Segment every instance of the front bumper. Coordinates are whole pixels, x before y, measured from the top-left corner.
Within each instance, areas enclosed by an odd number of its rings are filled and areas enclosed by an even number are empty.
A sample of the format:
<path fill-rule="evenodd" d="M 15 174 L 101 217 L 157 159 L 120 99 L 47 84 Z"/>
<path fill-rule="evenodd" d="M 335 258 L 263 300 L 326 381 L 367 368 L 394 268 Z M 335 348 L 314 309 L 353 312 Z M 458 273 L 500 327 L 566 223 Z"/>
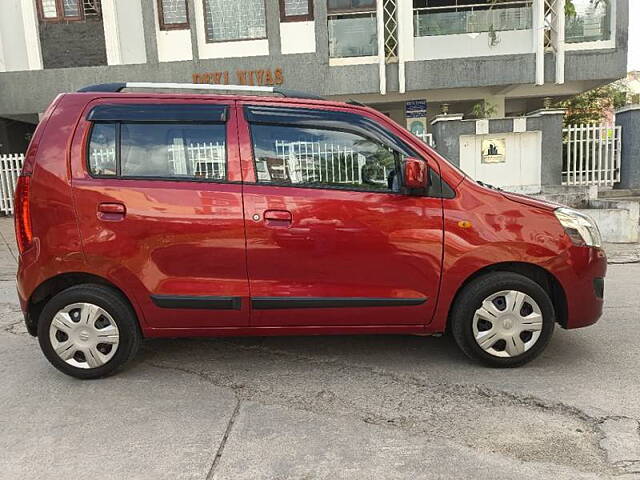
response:
<path fill-rule="evenodd" d="M 602 315 L 604 300 L 604 285 L 607 267 L 606 253 L 601 248 L 587 247 L 573 247 L 569 249 L 566 269 L 564 267 L 558 276 L 562 284 L 566 298 L 566 318 L 562 325 L 569 329 L 579 328 L 591 325 L 597 322 Z"/>

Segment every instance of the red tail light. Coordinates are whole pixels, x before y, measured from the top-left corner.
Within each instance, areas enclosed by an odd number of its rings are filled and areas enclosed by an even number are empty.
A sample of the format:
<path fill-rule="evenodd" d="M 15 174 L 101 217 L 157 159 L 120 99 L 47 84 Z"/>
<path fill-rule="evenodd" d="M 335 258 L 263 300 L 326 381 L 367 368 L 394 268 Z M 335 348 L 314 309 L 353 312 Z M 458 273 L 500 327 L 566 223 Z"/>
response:
<path fill-rule="evenodd" d="M 20 254 L 21 254 L 30 247 L 33 241 L 33 236 L 31 223 L 29 197 L 31 176 L 25 175 L 18 176 L 18 181 L 15 193 L 14 204 L 14 208 L 15 230 L 17 243 Z"/>

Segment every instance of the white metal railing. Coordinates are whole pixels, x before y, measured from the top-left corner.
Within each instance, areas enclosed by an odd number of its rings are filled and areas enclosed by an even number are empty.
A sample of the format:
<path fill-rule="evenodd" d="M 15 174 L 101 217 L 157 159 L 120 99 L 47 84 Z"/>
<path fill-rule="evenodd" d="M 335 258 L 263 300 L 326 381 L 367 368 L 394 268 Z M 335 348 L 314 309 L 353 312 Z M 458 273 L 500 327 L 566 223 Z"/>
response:
<path fill-rule="evenodd" d="M 14 208 L 13 199 L 18 177 L 22 168 L 24 161 L 24 154 L 6 154 L 0 156 L 0 213 L 7 215 L 13 214 Z"/>
<path fill-rule="evenodd" d="M 269 182 L 287 181 L 294 184 L 301 183 L 364 184 L 364 177 L 368 183 L 386 184 L 389 171 L 386 166 L 380 165 L 365 169 L 367 165 L 367 158 L 362 154 L 354 151 L 351 147 L 332 143 L 309 141 L 275 141 L 276 158 L 258 158 L 256 162 L 258 180 Z"/>
<path fill-rule="evenodd" d="M 100 174 L 116 174 L 116 166 L 115 147 L 102 147 L 100 148 L 91 148 L 89 154 L 91 170 L 95 173 Z"/>
<path fill-rule="evenodd" d="M 181 139 L 176 139 L 176 143 L 167 146 L 168 162 L 166 175 L 185 176 L 187 175 L 200 178 L 223 179 L 226 174 L 226 148 L 224 143 L 216 142 L 194 142 L 184 145 Z M 104 147 L 102 148 L 92 148 L 90 152 L 90 163 L 94 172 L 105 174 L 115 174 L 116 166 L 115 147 Z"/>
<path fill-rule="evenodd" d="M 564 136 L 562 184 L 567 185 L 590 185 L 611 186 L 620 181 L 621 149 L 621 139 L 622 133 L 621 126 L 611 126 L 594 124 L 570 125 L 563 130 Z"/>
<path fill-rule="evenodd" d="M 190 164 L 191 168 L 190 172 L 194 177 L 220 179 L 224 178 L 226 174 L 226 167 L 225 144 L 218 142 L 196 142 L 187 144 L 186 149 L 182 143 L 175 143 L 169 146 L 169 163 L 172 173 L 179 175 L 187 175 L 189 171 L 186 164 Z"/>

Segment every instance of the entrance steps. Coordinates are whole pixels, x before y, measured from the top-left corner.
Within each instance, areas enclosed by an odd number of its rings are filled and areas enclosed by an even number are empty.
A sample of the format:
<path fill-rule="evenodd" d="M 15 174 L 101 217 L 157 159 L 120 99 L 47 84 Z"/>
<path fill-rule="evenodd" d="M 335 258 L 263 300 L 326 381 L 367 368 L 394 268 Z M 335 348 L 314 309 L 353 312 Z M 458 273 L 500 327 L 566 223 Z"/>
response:
<path fill-rule="evenodd" d="M 591 202 L 598 198 L 598 188 L 594 186 L 543 186 L 542 191 L 534 196 L 541 199 L 575 208 L 588 208 Z"/>
<path fill-rule="evenodd" d="M 609 189 L 605 190 L 600 190 L 598 193 L 598 198 L 605 200 L 605 199 L 618 200 L 635 200 L 640 201 L 640 189 Z"/>
<path fill-rule="evenodd" d="M 604 241 L 614 243 L 637 243 L 640 239 L 640 190 L 626 190 L 600 189 L 596 186 L 546 186 L 535 197 L 577 209 L 588 215 L 595 220 L 599 227 Z"/>

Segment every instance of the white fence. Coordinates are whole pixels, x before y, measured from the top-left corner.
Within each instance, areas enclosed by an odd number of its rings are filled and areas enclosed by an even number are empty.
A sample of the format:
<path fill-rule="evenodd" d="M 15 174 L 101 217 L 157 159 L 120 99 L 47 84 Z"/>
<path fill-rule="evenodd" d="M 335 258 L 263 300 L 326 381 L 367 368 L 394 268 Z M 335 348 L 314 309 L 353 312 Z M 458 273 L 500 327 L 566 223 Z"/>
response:
<path fill-rule="evenodd" d="M 169 145 L 169 163 L 173 173 L 180 175 L 185 175 L 189 174 L 198 177 L 206 178 L 223 179 L 226 174 L 225 170 L 226 166 L 225 148 L 225 144 L 217 142 L 208 142 L 204 143 L 189 143 L 186 147 L 186 159 L 185 156 L 185 147 L 182 143 Z M 190 164 L 191 171 L 188 170 L 187 164 Z"/>
<path fill-rule="evenodd" d="M 302 183 L 311 182 L 341 184 L 363 184 L 363 176 L 370 182 L 383 185 L 387 183 L 388 169 L 383 165 L 371 166 L 365 171 L 367 163 L 366 157 L 349 146 L 316 141 L 275 141 L 276 158 L 259 158 L 256 162 L 258 180 L 267 181 L 289 181 L 293 183 Z"/>
<path fill-rule="evenodd" d="M 622 133 L 620 125 L 613 127 L 595 124 L 588 125 L 571 125 L 563 130 L 564 137 L 562 185 L 588 185 L 611 186 L 620 181 L 621 147 L 621 137 Z"/>
<path fill-rule="evenodd" d="M 326 182 L 333 183 L 362 183 L 362 168 L 366 161 L 364 156 L 345 146 L 334 144 L 304 141 L 289 142 L 277 141 L 275 145 L 277 154 L 287 168 L 292 183 L 299 183 L 313 181 L 322 183 Z"/>
<path fill-rule="evenodd" d="M 204 178 L 223 179 L 226 174 L 225 144 L 217 142 L 189 143 L 185 146 L 182 142 L 167 145 L 167 154 L 166 175 L 189 176 Z M 116 166 L 115 148 L 111 147 L 90 149 L 90 162 L 94 171 L 103 174 L 115 174 Z M 148 157 L 143 160 L 148 161 Z"/>
<path fill-rule="evenodd" d="M 7 215 L 13 214 L 14 207 L 13 200 L 14 193 L 16 186 L 18 177 L 23 166 L 24 158 L 24 154 L 9 154 L 7 155 L 0 155 L 0 213 Z"/>

